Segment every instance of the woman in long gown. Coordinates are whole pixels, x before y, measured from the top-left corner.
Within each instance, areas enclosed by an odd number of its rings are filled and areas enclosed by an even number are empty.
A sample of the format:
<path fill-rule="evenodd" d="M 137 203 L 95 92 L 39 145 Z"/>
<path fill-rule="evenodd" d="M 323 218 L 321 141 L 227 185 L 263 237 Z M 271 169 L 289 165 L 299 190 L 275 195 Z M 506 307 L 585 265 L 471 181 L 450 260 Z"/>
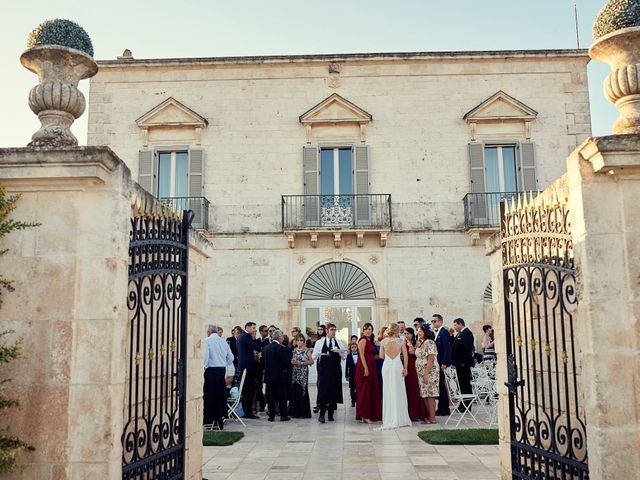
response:
<path fill-rule="evenodd" d="M 408 413 L 407 399 L 404 378 L 407 374 L 407 367 L 408 357 L 406 345 L 404 338 L 399 338 L 399 326 L 395 323 L 391 323 L 386 332 L 387 337 L 380 344 L 380 356 L 383 360 L 382 373 L 384 379 L 383 384 L 383 406 L 382 417 L 383 423 L 380 429 L 391 429 L 411 425 L 411 420 Z"/>
<path fill-rule="evenodd" d="M 418 331 L 418 338 L 416 346 L 416 367 L 420 389 L 420 395 L 423 399 L 427 412 L 424 423 L 429 424 L 436 424 L 435 411 L 435 404 L 436 397 L 439 397 L 439 367 L 437 359 L 437 348 L 434 341 L 434 334 L 425 326 L 421 326 Z"/>
<path fill-rule="evenodd" d="M 382 372 L 383 359 L 379 357 L 380 348 L 380 344 L 385 337 L 385 333 L 388 326 L 382 326 L 379 330 L 377 336 L 374 341 L 376 352 L 376 366 L 378 374 L 380 390 L 380 396 L 382 396 L 383 383 Z"/>
<path fill-rule="evenodd" d="M 305 339 L 302 334 L 298 334 L 294 339 L 295 345 L 291 362 L 293 366 L 292 371 L 292 375 L 291 390 L 289 406 L 289 416 L 295 418 L 311 418 L 311 412 L 308 385 L 308 371 L 309 365 L 313 365 L 311 350 L 307 348 Z"/>
<path fill-rule="evenodd" d="M 405 337 L 407 348 L 408 357 L 407 370 L 407 375 L 405 378 L 405 384 L 407 395 L 408 408 L 409 416 L 412 421 L 418 421 L 426 418 L 426 407 L 420 395 L 419 383 L 416 368 L 415 341 L 415 333 L 412 327 L 407 327 L 405 331 Z"/>
<path fill-rule="evenodd" d="M 364 323 L 362 331 L 362 335 L 358 342 L 359 360 L 356 365 L 356 418 L 368 423 L 382 420 L 382 405 L 378 375 L 376 364 L 376 350 L 373 341 L 373 327 L 371 323 Z"/>

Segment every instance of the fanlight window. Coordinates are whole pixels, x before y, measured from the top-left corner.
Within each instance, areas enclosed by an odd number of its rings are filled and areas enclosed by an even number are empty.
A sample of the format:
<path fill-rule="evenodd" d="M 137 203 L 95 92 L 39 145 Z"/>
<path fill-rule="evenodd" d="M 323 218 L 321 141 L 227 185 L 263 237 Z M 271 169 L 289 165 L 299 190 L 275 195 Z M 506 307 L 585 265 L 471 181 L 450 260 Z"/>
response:
<path fill-rule="evenodd" d="M 367 275 L 359 268 L 351 264 L 343 262 L 334 262 L 322 266 L 317 269 L 309 276 L 304 285 L 302 291 L 302 299 L 309 300 L 338 300 L 371 299 L 375 298 L 375 293 L 373 285 Z"/>
<path fill-rule="evenodd" d="M 484 302 L 486 302 L 491 303 L 492 301 L 492 284 L 493 283 L 489 282 L 484 291 L 483 298 Z"/>

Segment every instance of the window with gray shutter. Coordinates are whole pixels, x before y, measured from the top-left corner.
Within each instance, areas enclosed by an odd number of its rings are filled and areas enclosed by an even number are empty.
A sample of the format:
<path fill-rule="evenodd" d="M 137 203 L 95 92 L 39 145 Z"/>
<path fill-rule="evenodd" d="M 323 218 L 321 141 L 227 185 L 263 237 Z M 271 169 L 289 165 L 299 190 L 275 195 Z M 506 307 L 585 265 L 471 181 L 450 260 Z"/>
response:
<path fill-rule="evenodd" d="M 522 142 L 519 147 L 518 165 L 519 175 L 519 190 L 528 192 L 529 191 L 537 192 L 538 190 L 536 171 L 536 165 L 534 151 L 534 146 L 533 142 Z"/>
<path fill-rule="evenodd" d="M 156 178 L 157 174 L 157 162 L 155 152 L 151 150 L 143 150 L 139 152 L 139 169 L 138 182 L 140 186 L 150 193 L 156 196 L 157 186 Z"/>
<path fill-rule="evenodd" d="M 304 199 L 303 204 L 305 224 L 311 226 L 319 226 L 319 177 L 318 154 L 318 148 L 315 146 L 303 146 L 303 161 Z"/>
<path fill-rule="evenodd" d="M 203 188 L 204 150 L 197 148 L 189 149 L 189 172 L 188 185 L 189 197 L 191 198 L 189 207 L 194 213 L 193 226 L 204 225 L 203 213 Z"/>
<path fill-rule="evenodd" d="M 468 145 L 470 172 L 470 192 L 478 195 L 471 195 L 471 214 L 474 219 L 483 219 L 487 217 L 487 207 L 486 196 L 481 194 L 485 193 L 485 177 L 484 154 L 484 143 L 469 143 Z"/>
<path fill-rule="evenodd" d="M 371 221 L 371 208 L 369 192 L 369 155 L 367 146 L 355 146 L 355 157 L 354 178 L 356 199 L 355 206 L 356 207 L 355 218 L 356 225 L 370 225 Z"/>

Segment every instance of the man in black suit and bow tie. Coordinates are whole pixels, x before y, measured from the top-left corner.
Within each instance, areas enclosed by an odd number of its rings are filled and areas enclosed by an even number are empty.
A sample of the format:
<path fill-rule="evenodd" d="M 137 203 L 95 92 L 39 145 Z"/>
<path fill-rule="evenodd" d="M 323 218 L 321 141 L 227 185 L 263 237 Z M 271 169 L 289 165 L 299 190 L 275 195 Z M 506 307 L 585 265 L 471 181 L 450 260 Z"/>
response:
<path fill-rule="evenodd" d="M 272 341 L 263 350 L 262 355 L 264 362 L 264 378 L 266 385 L 266 391 L 269 415 L 268 421 L 274 421 L 275 413 L 275 402 L 278 401 L 280 416 L 282 421 L 287 421 L 291 419 L 287 415 L 287 390 L 289 386 L 289 378 L 288 371 L 290 363 L 290 359 L 283 344 L 284 336 L 282 331 L 276 329 L 271 337 Z"/>
<path fill-rule="evenodd" d="M 256 332 L 256 324 L 248 321 L 245 325 L 245 332 L 241 334 L 237 341 L 237 346 L 239 358 L 238 363 L 238 369 L 241 376 L 243 371 L 246 371 L 246 375 L 242 395 L 242 404 L 245 416 L 242 418 L 255 419 L 259 418 L 253 412 L 253 403 L 256 391 L 257 371 L 257 364 L 255 356 L 255 352 L 262 350 L 261 343 L 255 340 Z"/>
<path fill-rule="evenodd" d="M 346 352 L 343 342 L 335 337 L 337 330 L 335 324 L 329 323 L 326 326 L 327 336 L 321 339 L 316 342 L 312 356 L 314 360 L 320 359 L 319 379 L 317 401 L 319 408 L 319 423 L 325 423 L 325 413 L 328 412 L 328 421 L 334 421 L 334 413 L 337 408 L 338 403 L 343 403 L 342 390 L 342 371 L 341 360 L 346 358 Z"/>
<path fill-rule="evenodd" d="M 437 360 L 440 367 L 439 382 L 439 395 L 438 406 L 436 410 L 436 415 L 441 416 L 446 416 L 450 415 L 449 396 L 446 388 L 444 370 L 452 364 L 451 354 L 452 344 L 448 330 L 443 325 L 443 317 L 439 314 L 432 314 L 431 325 L 435 335 L 435 341 L 437 349 Z"/>
<path fill-rule="evenodd" d="M 453 365 L 455 366 L 462 394 L 472 394 L 471 377 L 471 368 L 473 364 L 474 338 L 473 333 L 465 326 L 465 322 L 462 318 L 458 318 L 453 321 L 453 327 L 458 333 L 453 342 L 452 347 L 452 351 Z"/>

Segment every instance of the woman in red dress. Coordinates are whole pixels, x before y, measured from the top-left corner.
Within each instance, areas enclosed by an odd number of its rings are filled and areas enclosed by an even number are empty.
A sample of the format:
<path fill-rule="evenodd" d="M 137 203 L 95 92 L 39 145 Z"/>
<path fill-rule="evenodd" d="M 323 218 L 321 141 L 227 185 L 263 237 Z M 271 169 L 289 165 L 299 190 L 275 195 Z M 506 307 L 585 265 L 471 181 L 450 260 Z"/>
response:
<path fill-rule="evenodd" d="M 362 335 L 358 342 L 359 360 L 357 363 L 355 375 L 356 379 L 356 418 L 365 422 L 370 423 L 382 420 L 382 400 L 380 394 L 380 388 L 378 375 L 375 358 L 376 352 L 375 346 L 372 340 L 373 332 L 373 325 L 370 323 L 364 323 L 362 331 Z"/>
<path fill-rule="evenodd" d="M 407 395 L 409 417 L 413 421 L 418 421 L 426 418 L 426 409 L 423 400 L 420 396 L 418 378 L 416 369 L 415 340 L 415 333 L 413 329 L 409 327 L 405 329 L 405 336 L 408 354 L 408 372 L 405 378 L 405 383 Z"/>

